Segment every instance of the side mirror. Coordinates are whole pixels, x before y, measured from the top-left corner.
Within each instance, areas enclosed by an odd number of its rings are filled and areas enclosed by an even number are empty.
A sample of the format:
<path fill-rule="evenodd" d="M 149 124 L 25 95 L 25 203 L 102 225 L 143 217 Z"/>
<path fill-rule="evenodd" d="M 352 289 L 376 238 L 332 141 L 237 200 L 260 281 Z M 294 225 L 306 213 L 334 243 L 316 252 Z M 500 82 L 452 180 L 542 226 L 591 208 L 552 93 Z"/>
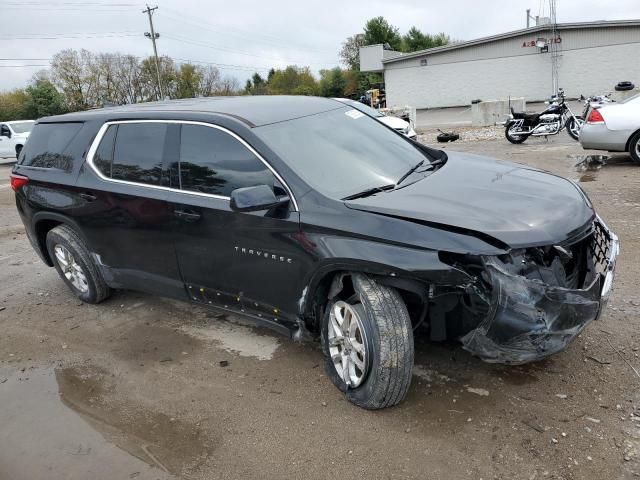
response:
<path fill-rule="evenodd" d="M 265 210 L 287 204 L 290 200 L 288 196 L 276 197 L 272 188 L 266 185 L 259 185 L 251 187 L 241 188 L 232 191 L 231 194 L 230 206 L 232 210 L 239 212 L 245 212 Z"/>

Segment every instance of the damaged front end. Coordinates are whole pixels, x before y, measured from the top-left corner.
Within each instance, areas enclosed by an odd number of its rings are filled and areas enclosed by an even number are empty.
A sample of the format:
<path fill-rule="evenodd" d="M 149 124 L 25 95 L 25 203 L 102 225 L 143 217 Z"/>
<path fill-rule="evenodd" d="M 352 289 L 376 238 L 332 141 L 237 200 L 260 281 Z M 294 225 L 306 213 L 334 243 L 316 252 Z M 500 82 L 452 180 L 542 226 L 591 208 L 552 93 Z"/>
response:
<path fill-rule="evenodd" d="M 590 228 L 567 244 L 513 250 L 507 255 L 481 257 L 482 272 L 473 286 L 467 286 L 467 294 L 471 293 L 474 305 L 481 305 L 473 310 L 467 309 L 467 313 L 478 312 L 479 323 L 460 338 L 464 348 L 487 362 L 513 364 L 521 364 L 541 359 L 563 350 L 591 321 L 598 318 L 610 293 L 619 245 L 616 235 L 610 231 L 598 216 Z"/>

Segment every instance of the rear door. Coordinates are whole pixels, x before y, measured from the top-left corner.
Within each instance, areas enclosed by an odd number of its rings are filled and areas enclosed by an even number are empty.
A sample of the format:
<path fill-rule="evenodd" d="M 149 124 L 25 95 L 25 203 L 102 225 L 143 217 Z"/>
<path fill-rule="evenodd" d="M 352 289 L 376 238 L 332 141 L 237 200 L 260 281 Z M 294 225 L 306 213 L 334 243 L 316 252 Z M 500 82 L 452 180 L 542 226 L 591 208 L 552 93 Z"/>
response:
<path fill-rule="evenodd" d="M 166 146 L 178 138 L 172 138 L 171 131 L 176 128 L 169 123 L 154 121 L 128 121 L 104 125 L 98 135 L 99 141 L 88 156 L 88 167 L 81 171 L 77 183 L 79 202 L 74 211 L 74 215 L 94 252 L 112 277 L 112 283 L 123 287 L 145 291 L 165 296 L 184 297 L 185 291 L 178 270 L 172 239 L 173 212 L 168 203 L 168 179 L 163 170 Z"/>
<path fill-rule="evenodd" d="M 175 160 L 170 164 L 171 204 L 176 217 L 176 252 L 183 277 L 193 300 L 254 314 L 272 322 L 286 323 L 285 315 L 294 316 L 302 273 L 294 239 L 299 231 L 299 215 L 293 203 L 276 210 L 241 213 L 231 211 L 230 196 L 233 189 L 259 185 L 269 185 L 277 195 L 286 195 L 287 191 L 271 170 L 248 145 L 233 133 L 211 125 L 184 123 L 180 127 L 180 142 Z"/>

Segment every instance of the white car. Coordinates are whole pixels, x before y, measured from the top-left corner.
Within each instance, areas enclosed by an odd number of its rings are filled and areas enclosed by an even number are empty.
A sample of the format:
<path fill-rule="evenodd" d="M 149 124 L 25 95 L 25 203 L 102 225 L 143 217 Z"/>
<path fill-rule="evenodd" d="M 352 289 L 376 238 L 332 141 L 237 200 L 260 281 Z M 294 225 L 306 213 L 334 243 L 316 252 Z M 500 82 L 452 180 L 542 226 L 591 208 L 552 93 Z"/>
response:
<path fill-rule="evenodd" d="M 354 100 L 343 98 L 334 98 L 334 99 L 350 106 L 370 116 L 375 118 L 382 123 L 386 125 L 413 140 L 417 139 L 417 134 L 409 123 L 395 116 L 388 116 L 381 112 L 360 102 Z"/>
<path fill-rule="evenodd" d="M 585 122 L 580 131 L 579 139 L 584 149 L 604 150 L 618 152 L 629 152 L 634 161 L 640 163 L 640 93 L 622 102 L 599 105 L 592 105 L 589 111 Z"/>
<path fill-rule="evenodd" d="M 5 157 L 11 157 L 15 156 L 17 158 L 25 143 L 35 123 L 33 120 L 24 120 L 22 121 L 13 121 L 0 123 L 0 158 Z"/>

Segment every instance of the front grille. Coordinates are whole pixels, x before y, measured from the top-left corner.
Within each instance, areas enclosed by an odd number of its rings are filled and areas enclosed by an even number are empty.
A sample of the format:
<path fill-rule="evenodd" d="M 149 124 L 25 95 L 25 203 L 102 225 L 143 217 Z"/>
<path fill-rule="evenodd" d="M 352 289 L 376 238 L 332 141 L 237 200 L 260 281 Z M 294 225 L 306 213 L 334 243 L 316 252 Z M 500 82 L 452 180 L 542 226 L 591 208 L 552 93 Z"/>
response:
<path fill-rule="evenodd" d="M 590 248 L 593 259 L 594 266 L 597 273 L 604 274 L 609 270 L 609 260 L 611 256 L 611 250 L 613 247 L 613 239 L 611 234 L 598 218 L 594 222 L 593 235 L 590 244 Z"/>

